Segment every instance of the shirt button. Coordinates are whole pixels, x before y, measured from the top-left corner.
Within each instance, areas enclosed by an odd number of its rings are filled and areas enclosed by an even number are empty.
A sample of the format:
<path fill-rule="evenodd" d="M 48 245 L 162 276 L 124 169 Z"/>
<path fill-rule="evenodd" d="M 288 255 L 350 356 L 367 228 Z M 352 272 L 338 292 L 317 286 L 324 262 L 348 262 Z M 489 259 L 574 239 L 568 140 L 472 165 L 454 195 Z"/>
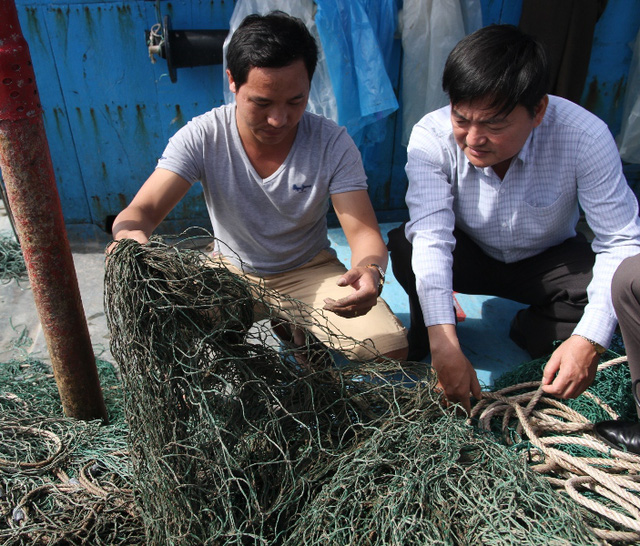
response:
<path fill-rule="evenodd" d="M 503 222 L 502 225 L 503 228 L 506 228 L 508 224 L 505 222 Z"/>

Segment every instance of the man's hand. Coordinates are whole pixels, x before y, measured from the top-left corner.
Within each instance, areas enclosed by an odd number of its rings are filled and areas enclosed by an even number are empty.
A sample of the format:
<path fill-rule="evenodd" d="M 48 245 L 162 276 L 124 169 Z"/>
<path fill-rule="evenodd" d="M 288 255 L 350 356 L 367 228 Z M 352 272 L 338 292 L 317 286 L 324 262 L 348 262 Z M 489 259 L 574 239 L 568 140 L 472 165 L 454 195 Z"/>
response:
<path fill-rule="evenodd" d="M 139 230 L 135 230 L 133 231 L 128 231 L 126 232 L 122 231 L 118 234 L 118 238 L 110 243 L 107 248 L 105 252 L 108 257 L 115 248 L 120 240 L 125 239 L 133 239 L 142 244 L 146 244 L 149 240 L 147 236 L 143 231 Z"/>
<path fill-rule="evenodd" d="M 376 269 L 364 266 L 357 266 L 348 271 L 338 279 L 337 284 L 340 286 L 352 286 L 355 290 L 352 294 L 338 300 L 326 297 L 324 309 L 331 311 L 342 317 L 351 318 L 363 315 L 370 311 L 372 307 L 376 305 L 378 296 L 378 290 L 379 274 Z"/>
<path fill-rule="evenodd" d="M 469 415 L 471 410 L 470 396 L 472 395 L 479 399 L 481 398 L 481 388 L 475 371 L 472 365 L 461 350 L 453 324 L 442 324 L 428 327 L 432 358 L 432 367 L 436 371 L 439 383 L 448 402 L 454 404 L 460 404 Z"/>
<path fill-rule="evenodd" d="M 545 367 L 542 382 L 544 392 L 560 398 L 575 398 L 590 386 L 595 376 L 599 360 L 599 356 L 594 347 L 585 339 L 576 335 L 572 335 L 555 350 Z"/>

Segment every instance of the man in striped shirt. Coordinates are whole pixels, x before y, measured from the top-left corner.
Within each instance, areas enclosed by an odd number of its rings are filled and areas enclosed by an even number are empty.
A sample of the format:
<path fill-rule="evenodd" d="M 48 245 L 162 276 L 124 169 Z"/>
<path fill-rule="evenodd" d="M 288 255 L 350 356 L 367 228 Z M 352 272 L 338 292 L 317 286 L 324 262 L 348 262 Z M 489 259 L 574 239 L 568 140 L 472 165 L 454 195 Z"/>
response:
<path fill-rule="evenodd" d="M 544 391 L 564 399 L 580 395 L 592 382 L 600 355 L 609 344 L 617 322 L 611 302 L 611 278 L 619 263 L 626 257 L 640 253 L 640 225 L 637 202 L 624 177 L 617 148 L 605 123 L 578 105 L 548 94 L 548 66 L 543 46 L 511 25 L 490 25 L 464 38 L 449 55 L 443 74 L 443 88 L 449 96 L 450 105 L 425 116 L 413 129 L 408 148 L 407 176 L 410 182 L 406 198 L 410 219 L 405 226 L 389 233 L 389 244 L 394 274 L 408 293 L 411 305 L 410 356 L 422 359 L 430 349 L 432 363 L 448 401 L 470 409 L 470 395 L 480 397 L 480 386 L 472 364 L 462 352 L 456 333 L 452 291 L 499 296 L 529 305 L 512 319 L 510 337 L 535 358 L 553 353 L 544 370 Z M 576 229 L 582 209 L 594 237 L 591 243 Z"/>

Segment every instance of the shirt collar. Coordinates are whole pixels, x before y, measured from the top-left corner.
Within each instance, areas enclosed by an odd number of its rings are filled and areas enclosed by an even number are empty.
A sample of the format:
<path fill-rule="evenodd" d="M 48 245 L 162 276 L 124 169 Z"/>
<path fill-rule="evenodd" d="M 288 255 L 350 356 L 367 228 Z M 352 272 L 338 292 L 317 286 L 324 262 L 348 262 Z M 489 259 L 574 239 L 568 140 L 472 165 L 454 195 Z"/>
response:
<path fill-rule="evenodd" d="M 536 127 L 531 132 L 518 154 L 513 159 L 519 159 L 525 163 L 527 158 L 530 154 L 530 150 L 532 146 L 531 142 L 533 138 Z"/>

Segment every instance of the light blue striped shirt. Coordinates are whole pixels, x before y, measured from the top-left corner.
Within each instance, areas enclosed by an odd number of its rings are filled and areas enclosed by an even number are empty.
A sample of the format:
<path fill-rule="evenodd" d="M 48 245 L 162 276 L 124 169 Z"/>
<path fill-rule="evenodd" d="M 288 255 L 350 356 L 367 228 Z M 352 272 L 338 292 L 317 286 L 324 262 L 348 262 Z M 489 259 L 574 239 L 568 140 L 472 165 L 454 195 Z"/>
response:
<path fill-rule="evenodd" d="M 406 167 L 409 183 L 406 199 L 410 216 L 405 233 L 413 245 L 413 267 L 426 326 L 455 323 L 452 296 L 452 251 L 455 245 L 453 234 L 454 225 L 469 235 L 490 257 L 508 263 L 531 257 L 575 235 L 581 207 L 594 236 L 592 247 L 597 254 L 591 283 L 588 288 L 589 303 L 574 332 L 608 347 L 617 322 L 611 301 L 611 279 L 619 263 L 626 257 L 640 253 L 640 224 L 637 200 L 624 177 L 618 150 L 606 124 L 594 115 L 564 98 L 550 96 L 546 113 L 540 125 L 533 130 L 522 149 L 513 160 L 502 181 L 491 168 L 477 168 L 471 164 L 454 140 L 449 105 L 427 115 L 414 126 L 408 146 L 408 161 Z"/>

